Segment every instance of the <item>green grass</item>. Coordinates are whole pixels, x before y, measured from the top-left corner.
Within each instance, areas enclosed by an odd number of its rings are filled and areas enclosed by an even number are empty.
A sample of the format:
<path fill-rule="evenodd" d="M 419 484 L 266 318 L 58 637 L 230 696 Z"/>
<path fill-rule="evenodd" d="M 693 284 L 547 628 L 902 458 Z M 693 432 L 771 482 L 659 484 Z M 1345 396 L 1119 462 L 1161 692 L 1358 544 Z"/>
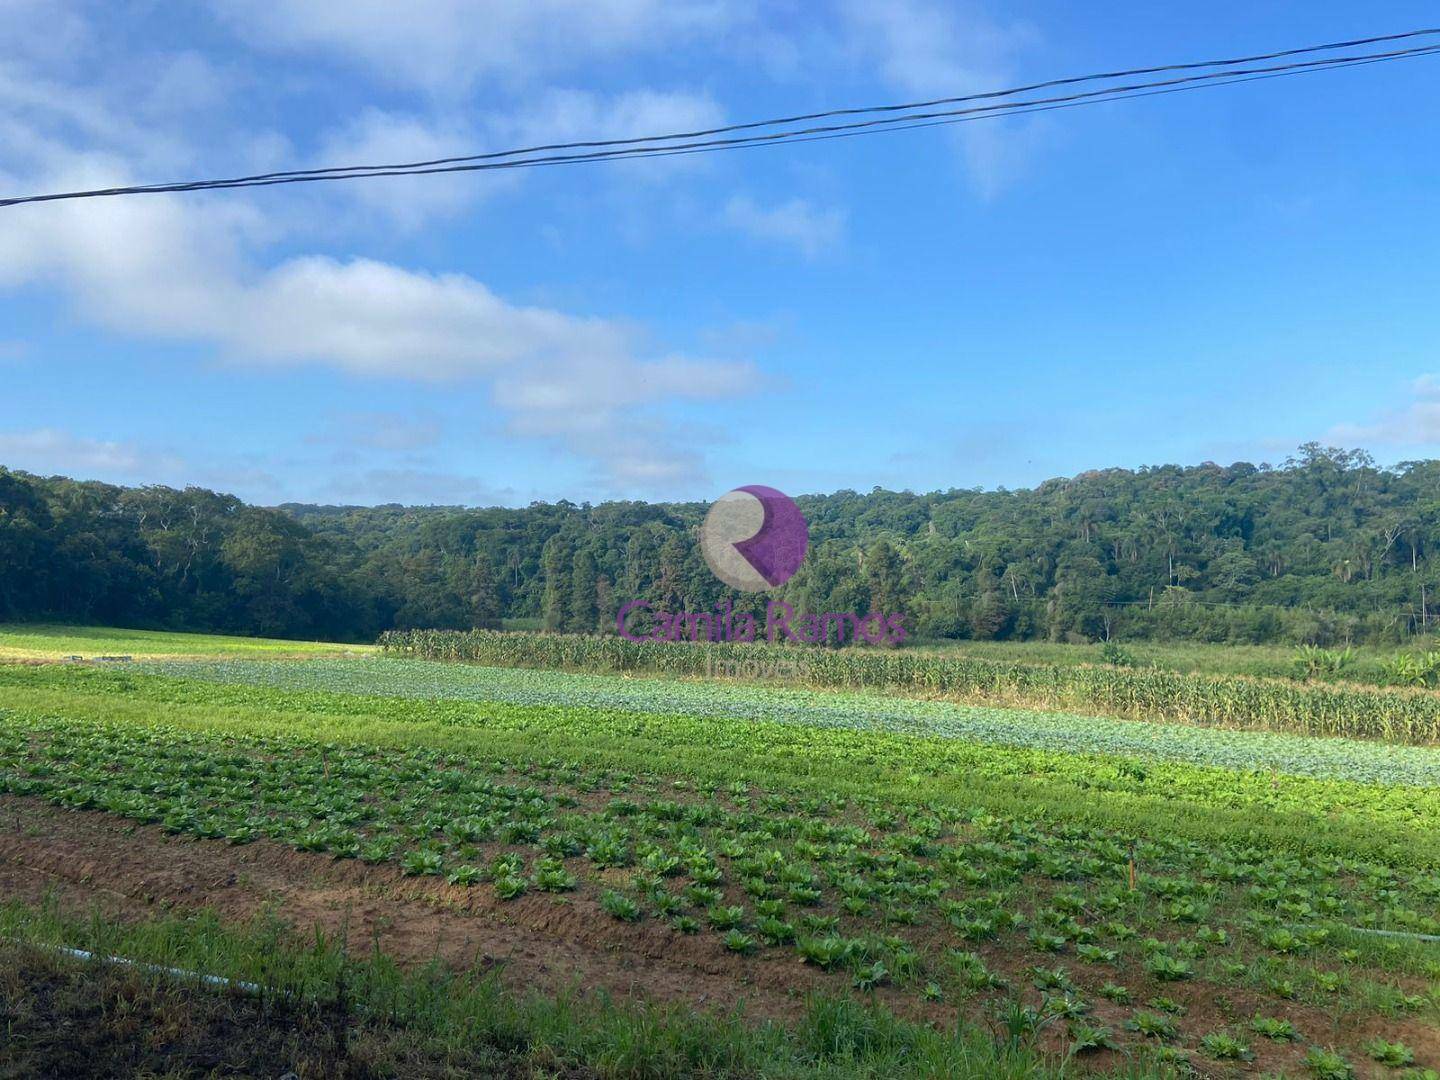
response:
<path fill-rule="evenodd" d="M 0 659 L 35 660 L 58 660 L 72 655 L 89 659 L 100 656 L 130 656 L 136 659 L 178 657 L 334 656 L 367 654 L 375 651 L 372 645 L 295 641 L 279 639 L 52 624 L 0 623 Z"/>
<path fill-rule="evenodd" d="M 379 953 L 355 958 L 324 938 L 296 936 L 273 920 L 227 927 L 207 913 L 123 925 L 46 905 L 0 904 L 0 954 L 6 971 L 24 971 L 24 981 L 0 978 L 0 1014 L 6 1015 L 10 1038 L 0 1041 L 0 1073 L 67 1075 L 79 1046 L 87 1072 L 108 1055 L 128 1075 L 141 1055 L 162 1075 L 209 1075 L 217 1054 L 249 1075 L 289 1075 L 298 1058 L 305 1076 L 551 1076 L 613 1078 L 728 1077 L 821 1078 L 953 1077 L 992 1080 L 1063 1076 L 1028 1046 L 1003 1047 L 972 1026 L 942 1031 L 897 1019 L 888 1013 L 848 999 L 813 999 L 794 1028 L 747 1021 L 743 1014 L 701 1016 L 673 1006 L 620 1003 L 576 993 L 554 997 L 508 992 L 493 976 L 428 967 L 406 972 Z M 58 945 L 262 985 L 262 999 L 216 991 L 165 974 L 55 956 L 44 945 Z M 136 1039 L 137 1029 L 166 1032 L 165 1041 Z M 1136 1078 L 1165 1074 L 1136 1067 L 1117 1074 Z M 44 985 L 46 1001 L 37 1001 L 27 992 Z"/>
<path fill-rule="evenodd" d="M 59 659 L 67 656 L 130 655 L 136 657 L 170 657 L 292 655 L 333 655 L 372 651 L 371 646 L 208 634 L 52 624 L 0 623 L 0 658 Z M 1186 673 L 1246 675 L 1281 679 L 1293 675 L 1295 647 L 1283 645 L 1228 645 L 1190 642 L 1166 643 L 1136 641 L 1122 643 L 1139 665 Z M 920 642 L 907 651 L 1025 664 L 1085 665 L 1101 663 L 1100 646 L 1031 641 L 1027 642 Z M 1357 646 L 1353 663 L 1343 674 L 1344 681 L 1383 683 L 1380 661 L 1406 649 Z M 506 631 L 534 631 L 540 629 L 538 619 L 509 619 L 505 625 Z M 1407 651 L 1424 651 L 1420 645 Z"/>

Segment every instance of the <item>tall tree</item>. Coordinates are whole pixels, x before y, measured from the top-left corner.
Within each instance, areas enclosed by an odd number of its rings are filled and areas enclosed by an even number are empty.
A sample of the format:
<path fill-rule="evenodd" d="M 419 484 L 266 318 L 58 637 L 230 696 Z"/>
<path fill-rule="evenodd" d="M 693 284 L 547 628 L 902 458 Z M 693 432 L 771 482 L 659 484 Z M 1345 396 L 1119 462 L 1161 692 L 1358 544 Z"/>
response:
<path fill-rule="evenodd" d="M 568 615 L 566 630 L 578 633 L 595 633 L 598 628 L 597 586 L 597 570 L 595 558 L 587 546 L 577 551 L 574 557 Z"/>
<path fill-rule="evenodd" d="M 544 629 L 557 632 L 566 628 L 571 590 L 570 580 L 572 556 L 569 545 L 558 535 L 554 535 L 546 542 L 542 553 L 541 564 L 544 586 L 542 614 Z"/>
<path fill-rule="evenodd" d="M 596 603 L 598 615 L 598 630 L 603 633 L 614 633 L 620 603 L 608 576 L 601 573 L 596 582 Z"/>
<path fill-rule="evenodd" d="M 866 554 L 865 569 L 872 611 L 887 613 L 904 610 L 902 594 L 903 563 L 900 556 L 887 537 L 882 536 L 872 544 Z"/>
<path fill-rule="evenodd" d="M 494 579 L 493 566 L 489 557 L 483 552 L 478 552 L 471 562 L 468 589 L 468 598 L 471 610 L 472 625 L 478 628 L 497 627 L 501 616 L 501 602 L 500 593 Z"/>

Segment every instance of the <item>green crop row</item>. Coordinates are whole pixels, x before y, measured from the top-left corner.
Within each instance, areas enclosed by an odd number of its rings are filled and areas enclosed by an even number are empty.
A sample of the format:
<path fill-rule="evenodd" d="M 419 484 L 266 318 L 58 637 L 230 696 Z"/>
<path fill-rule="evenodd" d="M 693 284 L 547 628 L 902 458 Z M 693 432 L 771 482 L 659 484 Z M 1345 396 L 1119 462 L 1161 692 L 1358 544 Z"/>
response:
<path fill-rule="evenodd" d="M 1045 753 L 877 733 L 587 708 L 387 699 L 355 694 L 196 684 L 133 672 L 60 669 L 7 673 L 0 711 L 0 798 L 91 811 L 229 845 L 276 842 L 319 856 L 376 864 L 379 882 L 407 879 L 476 892 L 476 904 L 561 904 L 595 924 L 697 937 L 750 963 L 804 963 L 836 988 L 952 1007 L 1030 1032 L 1052 1027 L 1075 1055 L 1114 1045 L 1134 1054 L 1163 1043 L 1171 1062 L 1223 1060 L 1226 1035 L 1194 1003 L 1220 993 L 1257 1001 L 1269 1020 L 1360 1061 L 1359 1031 L 1378 1025 L 1396 1047 L 1435 1015 L 1440 956 L 1423 938 L 1439 931 L 1440 876 L 1414 859 L 1433 824 L 1380 851 L 1379 790 L 1340 782 L 1239 776 L 1227 788 L 1226 771 Z M 1369 852 L 1358 855 L 1359 834 L 1330 827 L 1363 825 Z M 1314 1016 L 1335 1016 L 1340 1039 Z M 1212 829 L 1202 842 L 1186 820 Z"/>
<path fill-rule="evenodd" d="M 600 672 L 646 672 L 693 678 L 736 669 L 762 677 L 777 671 L 805 685 L 828 688 L 873 689 L 1093 710 L 1124 716 L 1218 726 L 1378 739 L 1424 745 L 1440 743 L 1440 695 L 1425 691 L 1304 683 L 1145 669 L 1025 664 L 889 650 L 831 649 L 746 644 L 628 641 L 619 638 L 506 632 L 417 630 L 386 632 L 379 641 L 384 653 L 423 659 Z"/>
<path fill-rule="evenodd" d="M 261 660 L 156 662 L 133 665 L 129 670 L 204 683 L 349 693 L 416 700 L 445 700 L 590 707 L 659 715 L 724 717 L 853 730 L 886 731 L 1016 747 L 1172 760 L 1244 770 L 1384 785 L 1440 788 L 1440 749 L 1380 741 L 1147 722 L 1051 710 L 908 697 L 876 691 L 847 691 L 610 673 L 601 674 L 377 657 L 362 659 L 317 659 L 299 663 Z"/>
<path fill-rule="evenodd" d="M 272 735 L 499 754 L 545 748 L 547 753 L 619 768 L 655 768 L 725 782 L 741 777 L 764 777 L 830 793 L 850 791 L 939 801 L 996 813 L 1068 821 L 1118 830 L 1132 836 L 1184 836 L 1203 843 L 1235 841 L 1295 852 L 1377 858 L 1398 865 L 1439 867 L 1440 790 L 1209 766 L 1090 752 L 1004 746 L 922 734 L 817 727 L 762 719 L 642 712 L 614 707 L 381 697 L 365 693 L 216 684 L 131 671 L 52 667 L 0 669 L 0 715 L 105 720 L 141 725 L 164 724 L 193 731 Z"/>

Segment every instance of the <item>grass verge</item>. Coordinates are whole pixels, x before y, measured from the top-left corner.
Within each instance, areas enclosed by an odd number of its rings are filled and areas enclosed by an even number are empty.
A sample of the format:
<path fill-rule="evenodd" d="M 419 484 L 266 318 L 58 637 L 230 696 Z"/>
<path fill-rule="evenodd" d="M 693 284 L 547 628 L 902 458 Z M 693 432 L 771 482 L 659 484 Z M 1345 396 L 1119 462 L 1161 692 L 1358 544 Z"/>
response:
<path fill-rule="evenodd" d="M 89 659 L 100 656 L 130 656 L 135 658 L 329 656 L 369 654 L 376 650 L 373 645 L 297 641 L 267 638 L 55 624 L 0 623 L 0 660 L 60 660 L 74 655 Z"/>
<path fill-rule="evenodd" d="M 490 1075 L 631 1078 L 723 1077 L 947 1077 L 992 1080 L 1065 1076 L 1063 1062 L 1047 1062 L 1024 1040 L 1007 1041 L 973 1026 L 940 1032 L 848 999 L 813 999 L 794 1029 L 749 1021 L 740 1013 L 716 1016 L 574 993 L 556 998 L 508 993 L 493 974 L 439 968 L 404 970 L 378 952 L 356 958 L 322 937 L 299 937 L 271 919 L 233 928 L 204 913 L 123 926 L 48 905 L 0 904 L 0 1017 L 10 1036 L 0 1046 L 0 1073 L 7 1075 L 97 1076 L 149 1074 L 184 1076 L 240 1071 L 246 1074 L 345 1077 Z M 143 968 L 72 959 L 43 947 L 56 945 L 263 984 L 261 995 L 220 990 Z M 1111 1076 L 1165 1076 L 1165 1072 L 1137 1064 Z"/>

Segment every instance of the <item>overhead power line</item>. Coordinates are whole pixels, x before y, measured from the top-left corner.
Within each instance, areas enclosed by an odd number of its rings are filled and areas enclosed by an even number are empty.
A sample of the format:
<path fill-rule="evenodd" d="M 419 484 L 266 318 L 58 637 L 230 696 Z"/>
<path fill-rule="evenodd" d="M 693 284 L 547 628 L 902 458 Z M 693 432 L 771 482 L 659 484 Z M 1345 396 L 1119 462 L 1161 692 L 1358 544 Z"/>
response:
<path fill-rule="evenodd" d="M 1135 84 L 1071 95 L 1022 101 L 968 109 L 908 114 L 876 120 L 824 126 L 731 139 L 705 141 L 505 161 L 482 160 L 528 152 L 507 151 L 455 160 L 482 161 L 478 164 L 433 167 L 415 166 L 366 166 L 310 171 L 228 181 L 206 181 L 196 185 L 166 185 L 144 190 L 196 190 L 214 187 L 241 187 L 335 179 L 358 179 L 374 176 L 408 176 L 647 157 L 659 157 L 872 134 L 952 124 L 1004 115 L 1021 115 L 1123 99 L 1137 98 L 1345 67 L 1350 67 L 1421 55 L 1440 53 L 1440 44 L 1396 52 L 1366 55 L 1267 68 L 1243 69 L 1181 79 Z"/>
<path fill-rule="evenodd" d="M 199 191 L 323 181 L 468 172 L 680 155 L 857 136 L 959 123 L 999 116 L 1018 115 L 1392 61 L 1440 53 L 1440 42 L 1372 53 L 1355 53 L 1266 66 L 1241 66 L 1276 59 L 1440 35 L 1440 29 L 1420 29 L 1401 33 L 1290 49 L 1251 56 L 1173 64 L 1054 79 L 1008 89 L 908 103 L 837 109 L 670 134 L 546 144 L 523 148 L 395 164 L 350 166 L 284 171 L 229 178 L 128 186 L 3 198 L 0 207 L 32 203 L 150 193 Z M 1125 83 L 1064 95 L 996 102 L 1047 88 L 1215 67 L 1221 70 L 1150 81 Z M 873 118 L 797 128 L 793 125 L 820 120 L 869 115 Z M 992 103 L 936 110 L 936 106 L 991 101 Z M 745 135 L 767 128 L 786 129 Z"/>

